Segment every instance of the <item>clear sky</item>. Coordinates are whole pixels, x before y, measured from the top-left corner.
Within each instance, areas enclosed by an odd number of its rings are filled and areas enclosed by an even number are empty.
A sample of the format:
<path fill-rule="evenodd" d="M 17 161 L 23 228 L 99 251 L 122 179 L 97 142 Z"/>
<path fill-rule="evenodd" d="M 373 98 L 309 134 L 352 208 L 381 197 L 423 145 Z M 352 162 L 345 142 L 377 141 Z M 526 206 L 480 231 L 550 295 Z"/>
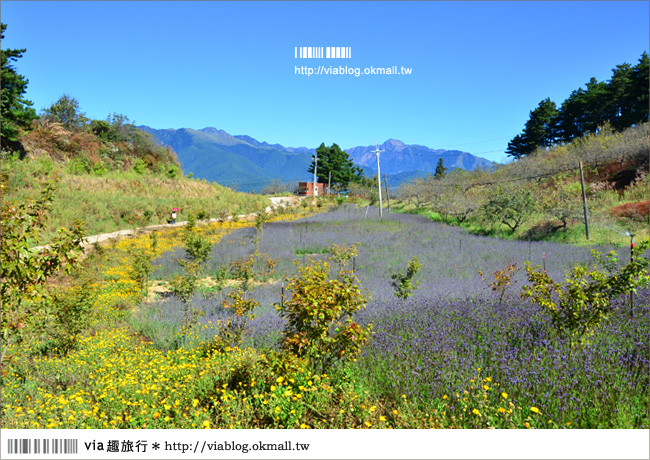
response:
<path fill-rule="evenodd" d="M 159 129 L 216 127 L 235 135 L 244 133 L 262 141 L 296 147 L 336 143 L 345 148 L 393 139 L 429 147 L 462 150 L 496 161 L 504 161 L 507 142 L 522 130 L 530 111 L 547 96 L 558 104 L 591 78 L 608 81 L 615 66 L 627 62 L 634 66 L 650 42 L 648 1 L 508 2 L 157 2 L 42 2 L 2 0 L 2 22 L 8 25 L 2 48 L 27 48 L 16 68 L 30 80 L 27 95 L 39 113 L 65 93 L 77 99 L 89 118 L 105 119 L 112 112 L 124 114 L 137 123 Z M 296 59 L 295 46 L 351 47 L 350 59 Z M 302 66 L 360 69 L 361 75 L 301 75 Z M 411 75 L 363 75 L 369 67 L 411 68 Z"/>

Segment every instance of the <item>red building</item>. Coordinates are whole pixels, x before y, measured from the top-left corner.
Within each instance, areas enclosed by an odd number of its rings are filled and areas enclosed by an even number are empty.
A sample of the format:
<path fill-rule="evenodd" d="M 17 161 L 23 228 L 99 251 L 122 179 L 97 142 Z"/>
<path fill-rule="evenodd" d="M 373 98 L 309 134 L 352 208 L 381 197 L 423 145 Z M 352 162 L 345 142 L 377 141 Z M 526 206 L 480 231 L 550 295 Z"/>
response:
<path fill-rule="evenodd" d="M 314 196 L 314 182 L 299 182 L 298 187 L 298 196 Z M 326 184 L 322 183 L 317 183 L 317 196 L 325 195 L 326 188 Z"/>

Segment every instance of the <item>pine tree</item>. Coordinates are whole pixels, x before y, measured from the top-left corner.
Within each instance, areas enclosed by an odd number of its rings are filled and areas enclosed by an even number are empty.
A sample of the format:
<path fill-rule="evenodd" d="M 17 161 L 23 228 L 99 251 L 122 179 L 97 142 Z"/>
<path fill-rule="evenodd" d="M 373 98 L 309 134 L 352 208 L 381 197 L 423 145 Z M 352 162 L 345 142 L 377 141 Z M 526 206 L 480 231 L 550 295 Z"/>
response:
<path fill-rule="evenodd" d="M 360 182 L 363 178 L 363 173 L 360 167 L 355 166 L 353 161 L 345 151 L 342 151 L 338 145 L 334 143 L 330 148 L 323 143 L 316 149 L 317 155 L 317 179 L 319 183 L 328 183 L 330 171 L 331 177 L 332 188 L 338 187 L 343 189 L 347 188 L 350 182 Z M 315 160 L 313 160 L 309 167 L 308 172 L 313 174 L 314 170 Z"/>
<path fill-rule="evenodd" d="M 650 116 L 649 91 L 650 80 L 649 77 L 650 63 L 648 53 L 644 52 L 639 60 L 639 63 L 635 66 L 631 77 L 632 81 L 631 94 L 631 106 L 630 125 L 641 122 L 648 122 Z"/>
<path fill-rule="evenodd" d="M 444 167 L 444 161 L 441 157 L 438 161 L 435 172 L 434 177 L 435 178 L 439 179 L 443 178 L 446 174 L 447 169 L 448 168 Z"/>
<path fill-rule="evenodd" d="M 23 97 L 26 91 L 28 80 L 23 76 L 18 74 L 11 62 L 21 58 L 26 49 L 3 49 L 1 52 L 1 93 L 0 116 L 2 120 L 1 135 L 3 147 L 15 142 L 19 139 L 20 129 L 29 129 L 32 120 L 38 118 L 34 110 L 31 106 L 33 103 Z M 7 27 L 6 23 L 1 25 L 0 39 L 4 40 L 4 33 Z"/>

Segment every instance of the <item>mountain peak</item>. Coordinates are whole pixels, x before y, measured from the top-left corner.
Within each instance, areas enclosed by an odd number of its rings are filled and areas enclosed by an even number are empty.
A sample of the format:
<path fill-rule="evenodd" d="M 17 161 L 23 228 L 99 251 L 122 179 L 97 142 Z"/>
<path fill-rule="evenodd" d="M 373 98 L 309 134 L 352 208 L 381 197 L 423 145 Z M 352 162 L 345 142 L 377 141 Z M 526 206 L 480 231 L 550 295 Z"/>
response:
<path fill-rule="evenodd" d="M 396 139 L 389 139 L 380 146 L 386 150 L 397 151 L 401 151 L 408 146 L 401 141 Z"/>
<path fill-rule="evenodd" d="M 218 129 L 213 127 L 205 127 L 205 128 L 198 130 L 207 134 L 218 134 L 232 137 L 231 135 L 223 130 Z"/>

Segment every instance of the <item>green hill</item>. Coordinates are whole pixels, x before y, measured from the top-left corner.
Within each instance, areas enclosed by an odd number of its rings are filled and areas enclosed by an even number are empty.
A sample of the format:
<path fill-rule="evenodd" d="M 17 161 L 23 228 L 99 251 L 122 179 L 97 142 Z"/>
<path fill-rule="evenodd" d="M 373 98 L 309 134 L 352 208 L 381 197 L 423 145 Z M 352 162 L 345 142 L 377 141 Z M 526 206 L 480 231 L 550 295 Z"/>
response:
<path fill-rule="evenodd" d="M 195 176 L 224 184 L 243 191 L 259 191 L 275 181 L 295 183 L 309 178 L 307 170 L 311 160 L 311 153 L 306 149 L 290 150 L 280 146 L 274 146 L 259 142 L 246 136 L 233 136 L 222 130 L 211 128 L 196 130 L 187 128 L 158 130 L 141 125 L 142 130 L 153 135 L 157 142 L 174 149 L 184 170 L 193 172 Z"/>
<path fill-rule="evenodd" d="M 141 226 L 166 223 L 172 207 L 180 208 L 179 219 L 186 218 L 191 213 L 201 218 L 216 217 L 222 213 L 239 214 L 252 212 L 269 205 L 265 197 L 236 192 L 221 185 L 184 176 L 174 152 L 156 145 L 151 138 L 140 130 L 133 131 L 131 139 L 110 141 L 88 130 L 68 130 L 60 124 L 40 120 L 34 123 L 32 130 L 25 132 L 15 153 L 3 151 L 2 172 L 2 200 L 20 202 L 37 198 L 44 182 L 57 178 L 59 182 L 45 239 L 53 237 L 59 227 L 70 227 L 77 219 L 84 222 L 87 235 L 96 234 Z"/>

